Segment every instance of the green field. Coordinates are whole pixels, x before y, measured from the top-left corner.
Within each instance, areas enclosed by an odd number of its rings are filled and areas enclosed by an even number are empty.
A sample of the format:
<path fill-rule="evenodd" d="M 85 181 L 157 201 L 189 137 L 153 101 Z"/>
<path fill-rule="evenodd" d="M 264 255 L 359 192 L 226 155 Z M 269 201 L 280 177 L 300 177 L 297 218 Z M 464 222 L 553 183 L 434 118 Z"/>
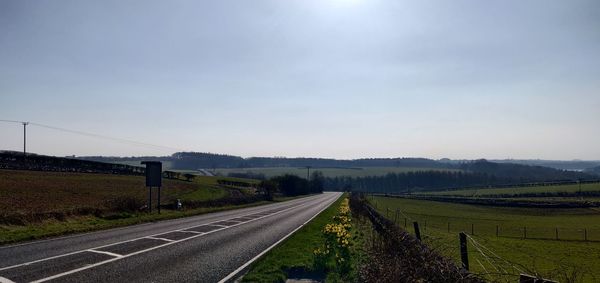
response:
<path fill-rule="evenodd" d="M 471 189 L 448 191 L 440 191 L 424 193 L 421 194 L 424 194 L 451 196 L 455 196 L 482 197 L 496 195 L 515 195 L 533 193 L 552 193 L 563 192 L 576 193 L 580 191 L 585 192 L 600 192 L 600 183 L 594 183 L 590 184 L 581 184 L 581 186 L 575 184 L 567 185 L 538 186 L 507 188 L 491 188 Z"/>
<path fill-rule="evenodd" d="M 592 208 L 572 209 L 546 209 L 479 206 L 397 198 L 374 197 L 369 199 L 380 212 L 404 227 L 406 220 L 408 232 L 413 232 L 412 221 L 419 222 L 425 242 L 443 254 L 459 262 L 458 235 L 459 231 L 465 231 L 479 244 L 483 254 L 470 241 L 469 250 L 471 270 L 491 280 L 514 282 L 518 279 L 513 275 L 501 275 L 500 273 L 516 274 L 522 271 L 531 274 L 537 273 L 546 278 L 554 279 L 564 282 L 574 279 L 574 282 L 598 282 L 600 278 L 600 210 Z M 493 257 L 482 246 L 486 247 L 500 258 Z M 557 229 L 559 240 L 555 240 Z M 495 236 L 497 226 L 499 235 Z M 586 231 L 588 240 L 584 240 Z"/>
<path fill-rule="evenodd" d="M 401 167 L 371 167 L 349 168 L 323 168 L 315 167 L 310 169 L 310 172 L 319 171 L 323 173 L 325 177 L 330 177 L 349 176 L 354 177 L 377 176 L 382 176 L 388 173 L 401 173 L 419 171 L 428 171 L 432 170 L 447 171 L 455 170 L 453 169 L 425 168 Z M 216 168 L 215 173 L 219 175 L 226 176 L 230 173 L 245 173 L 249 172 L 257 174 L 264 174 L 267 178 L 287 174 L 291 174 L 306 178 L 307 170 L 305 167 L 261 167 L 259 168 Z"/>

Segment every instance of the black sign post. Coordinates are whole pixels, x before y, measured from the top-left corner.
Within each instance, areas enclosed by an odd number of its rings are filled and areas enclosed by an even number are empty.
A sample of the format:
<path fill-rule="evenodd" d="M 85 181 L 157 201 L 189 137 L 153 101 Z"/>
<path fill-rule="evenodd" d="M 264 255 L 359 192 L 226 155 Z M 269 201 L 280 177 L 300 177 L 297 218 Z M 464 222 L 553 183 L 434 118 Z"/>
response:
<path fill-rule="evenodd" d="M 158 187 L 158 212 L 160 215 L 160 192 L 162 184 L 162 163 L 157 161 L 144 161 L 140 163 L 146 165 L 146 171 L 145 169 L 146 177 L 146 185 L 149 189 L 149 213 L 152 209 L 152 187 Z"/>

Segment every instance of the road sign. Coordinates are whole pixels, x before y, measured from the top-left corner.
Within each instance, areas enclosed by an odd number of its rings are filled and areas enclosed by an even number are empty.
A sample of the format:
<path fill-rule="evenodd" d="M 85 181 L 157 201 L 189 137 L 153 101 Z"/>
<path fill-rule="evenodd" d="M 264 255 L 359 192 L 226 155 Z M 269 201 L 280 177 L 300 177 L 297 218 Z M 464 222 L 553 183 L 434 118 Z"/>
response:
<path fill-rule="evenodd" d="M 162 163 L 157 161 L 144 161 L 140 163 L 146 165 L 146 186 L 149 187 L 161 187 L 162 183 Z"/>

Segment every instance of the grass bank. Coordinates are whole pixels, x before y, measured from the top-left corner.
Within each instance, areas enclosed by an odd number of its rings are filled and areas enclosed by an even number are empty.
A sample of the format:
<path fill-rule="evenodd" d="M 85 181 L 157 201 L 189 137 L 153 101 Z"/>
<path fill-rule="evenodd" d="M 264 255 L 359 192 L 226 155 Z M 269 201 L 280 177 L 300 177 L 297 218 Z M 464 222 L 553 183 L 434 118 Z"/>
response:
<path fill-rule="evenodd" d="M 326 275 L 315 269 L 315 248 L 320 247 L 326 242 L 326 236 L 323 232 L 325 227 L 333 221 L 334 216 L 338 215 L 342 204 L 346 196 L 344 195 L 310 222 L 281 244 L 267 253 L 263 258 L 253 264 L 248 272 L 243 278 L 243 282 L 283 282 L 290 276 L 317 278 L 325 277 L 330 281 L 342 281 L 342 278 L 351 278 L 354 274 L 341 274 L 334 272 L 330 272 Z M 353 241 L 359 241 L 359 235 L 352 235 Z M 354 261 L 356 256 L 349 259 Z"/>

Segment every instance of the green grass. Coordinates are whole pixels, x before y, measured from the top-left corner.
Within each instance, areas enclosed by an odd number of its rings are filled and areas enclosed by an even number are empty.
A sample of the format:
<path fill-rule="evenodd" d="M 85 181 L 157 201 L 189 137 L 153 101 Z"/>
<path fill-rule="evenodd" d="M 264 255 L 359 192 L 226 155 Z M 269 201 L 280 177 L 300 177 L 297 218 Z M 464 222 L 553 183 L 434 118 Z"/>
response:
<path fill-rule="evenodd" d="M 576 184 L 570 185 L 561 185 L 545 186 L 527 187 L 505 188 L 489 188 L 473 189 L 450 191 L 443 191 L 423 193 L 424 194 L 454 196 L 463 196 L 474 197 L 481 196 L 481 197 L 493 195 L 507 194 L 516 195 L 526 193 L 545 193 L 568 192 L 574 193 L 579 192 L 580 186 Z M 586 192 L 590 191 L 595 192 L 600 191 L 600 183 L 595 183 L 591 184 L 581 184 L 581 191 Z"/>
<path fill-rule="evenodd" d="M 402 228 L 406 217 L 408 226 L 407 231 L 414 232 L 411 221 L 418 221 L 426 243 L 443 254 L 460 262 L 458 246 L 458 233 L 463 230 L 478 242 L 489 248 L 501 257 L 530 273 L 537 272 L 546 278 L 555 279 L 563 282 L 575 278 L 575 282 L 597 282 L 600 278 L 600 236 L 600 211 L 592 208 L 578 209 L 545 209 L 480 206 L 397 198 L 374 197 L 371 201 L 384 216 L 390 208 L 389 218 L 394 221 L 396 208 L 402 211 L 397 221 Z M 483 273 L 495 270 L 472 245 L 469 245 L 469 254 L 472 270 L 476 273 Z M 488 279 L 503 281 L 516 281 L 515 277 L 508 276 L 490 275 Z M 588 238 L 595 241 L 583 242 L 583 228 L 588 230 Z M 509 264 L 492 261 L 494 264 L 510 271 Z M 527 239 L 523 239 L 523 227 L 527 227 Z M 500 237 L 496 237 L 496 225 L 500 226 Z M 554 240 L 557 226 L 560 240 Z M 575 273 L 583 274 L 578 278 L 572 274 Z M 475 229 L 471 235 L 471 224 Z M 450 223 L 450 232 L 448 232 L 448 223 Z M 484 267 L 479 266 L 480 261 Z"/>
<path fill-rule="evenodd" d="M 331 221 L 332 217 L 336 215 L 343 197 L 340 197 L 335 203 L 321 213 L 310 222 L 278 246 L 270 251 L 262 258 L 251 266 L 250 270 L 243 278 L 243 282 L 284 282 L 287 278 L 286 270 L 294 268 L 300 268 L 310 270 L 313 265 L 313 250 L 324 242 L 322 234 L 322 230 L 325 225 Z"/>
<path fill-rule="evenodd" d="M 451 171 L 455 169 L 423 168 L 401 167 L 372 167 L 350 168 L 321 168 L 315 167 L 310 170 L 311 172 L 318 171 L 322 172 L 325 177 L 330 177 L 349 176 L 354 177 L 377 176 L 381 176 L 390 173 L 401 173 L 417 171 L 427 171 L 431 170 L 444 171 Z M 264 174 L 267 178 L 287 174 L 291 174 L 306 178 L 307 169 L 302 167 L 260 167 L 258 168 L 237 168 L 233 169 L 229 168 L 224 168 L 216 169 L 216 173 L 220 175 L 226 176 L 230 173 L 246 173 L 248 172 Z"/>

